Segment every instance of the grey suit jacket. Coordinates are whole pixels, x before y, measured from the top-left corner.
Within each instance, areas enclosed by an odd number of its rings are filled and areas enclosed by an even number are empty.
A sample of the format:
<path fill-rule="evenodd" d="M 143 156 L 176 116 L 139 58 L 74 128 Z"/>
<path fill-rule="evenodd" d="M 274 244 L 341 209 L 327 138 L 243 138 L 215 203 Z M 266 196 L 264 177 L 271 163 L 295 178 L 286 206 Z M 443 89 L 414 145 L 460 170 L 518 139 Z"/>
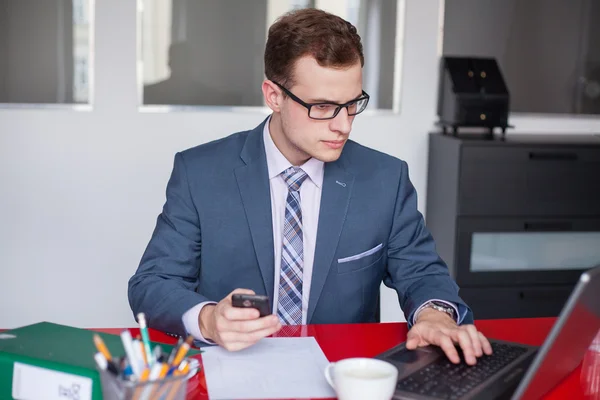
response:
<path fill-rule="evenodd" d="M 265 121 L 253 130 L 242 132 L 178 153 L 167 188 L 164 207 L 136 272 L 129 282 L 129 301 L 134 314 L 145 312 L 150 327 L 180 335 L 186 334 L 182 321 L 184 312 L 201 302 L 221 300 L 236 288 L 248 288 L 273 300 L 274 280 L 274 250 L 269 181 L 262 133 Z M 419 305 L 433 298 L 456 303 L 465 323 L 472 323 L 472 313 L 458 295 L 458 287 L 449 275 L 447 268 L 436 252 L 433 240 L 417 207 L 417 195 L 409 179 L 407 166 L 404 161 L 348 141 L 338 161 L 325 164 L 324 178 L 307 318 L 309 324 L 374 322 L 381 281 L 397 291 L 401 307 L 408 321 Z"/>

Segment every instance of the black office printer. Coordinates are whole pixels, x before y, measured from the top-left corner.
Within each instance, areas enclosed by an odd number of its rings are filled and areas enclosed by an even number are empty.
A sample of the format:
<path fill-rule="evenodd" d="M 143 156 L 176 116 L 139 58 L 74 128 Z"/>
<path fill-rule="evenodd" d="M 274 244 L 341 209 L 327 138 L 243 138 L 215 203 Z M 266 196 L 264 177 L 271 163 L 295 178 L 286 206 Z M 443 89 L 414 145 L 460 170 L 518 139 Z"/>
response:
<path fill-rule="evenodd" d="M 482 127 L 488 129 L 492 135 L 494 128 L 501 128 L 503 135 L 508 127 L 509 101 L 509 93 L 503 77 L 496 60 L 492 58 L 463 57 L 445 56 L 441 60 L 439 83 L 437 113 L 439 120 L 438 124 L 442 127 L 444 134 L 450 128 L 455 135 L 459 127 Z"/>

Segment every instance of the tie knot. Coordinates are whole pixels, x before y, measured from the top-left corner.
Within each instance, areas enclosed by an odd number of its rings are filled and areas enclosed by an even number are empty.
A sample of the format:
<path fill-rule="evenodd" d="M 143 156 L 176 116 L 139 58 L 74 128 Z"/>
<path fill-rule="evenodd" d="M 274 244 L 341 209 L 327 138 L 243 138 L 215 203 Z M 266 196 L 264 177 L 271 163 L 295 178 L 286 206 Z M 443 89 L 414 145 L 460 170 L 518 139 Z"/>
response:
<path fill-rule="evenodd" d="M 304 181 L 308 176 L 301 168 L 295 167 L 291 167 L 282 172 L 281 174 L 287 185 L 290 191 L 298 191 L 300 187 Z"/>

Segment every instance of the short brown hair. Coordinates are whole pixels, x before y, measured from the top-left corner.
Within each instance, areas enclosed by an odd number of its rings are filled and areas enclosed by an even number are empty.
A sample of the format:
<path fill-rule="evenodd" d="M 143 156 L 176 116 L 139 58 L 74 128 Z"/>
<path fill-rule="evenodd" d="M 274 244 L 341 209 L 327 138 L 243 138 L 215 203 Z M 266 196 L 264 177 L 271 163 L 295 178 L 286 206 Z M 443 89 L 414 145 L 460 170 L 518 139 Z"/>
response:
<path fill-rule="evenodd" d="M 298 59 L 307 55 L 311 56 L 323 67 L 341 68 L 351 66 L 360 60 L 361 68 L 364 64 L 363 49 L 360 38 L 355 27 L 349 22 L 333 14 L 314 8 L 294 10 L 282 16 L 269 28 L 264 57 L 265 71 L 266 78 L 284 85 L 291 85 L 293 81 L 293 67 Z"/>

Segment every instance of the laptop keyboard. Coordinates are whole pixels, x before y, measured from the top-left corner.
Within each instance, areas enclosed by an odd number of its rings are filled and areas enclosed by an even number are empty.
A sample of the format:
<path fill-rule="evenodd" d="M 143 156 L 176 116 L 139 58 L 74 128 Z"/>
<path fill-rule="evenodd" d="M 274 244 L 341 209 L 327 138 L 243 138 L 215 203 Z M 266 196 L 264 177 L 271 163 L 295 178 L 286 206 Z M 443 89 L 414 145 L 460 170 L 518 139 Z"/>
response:
<path fill-rule="evenodd" d="M 527 351 L 526 348 L 504 344 L 492 343 L 493 355 L 489 356 L 485 355 L 477 359 L 477 364 L 473 366 L 466 364 L 463 359 L 460 364 L 453 364 L 446 357 L 441 357 L 433 363 L 399 381 L 397 385 L 398 390 L 444 399 L 452 400 L 461 398 L 481 383 Z"/>

